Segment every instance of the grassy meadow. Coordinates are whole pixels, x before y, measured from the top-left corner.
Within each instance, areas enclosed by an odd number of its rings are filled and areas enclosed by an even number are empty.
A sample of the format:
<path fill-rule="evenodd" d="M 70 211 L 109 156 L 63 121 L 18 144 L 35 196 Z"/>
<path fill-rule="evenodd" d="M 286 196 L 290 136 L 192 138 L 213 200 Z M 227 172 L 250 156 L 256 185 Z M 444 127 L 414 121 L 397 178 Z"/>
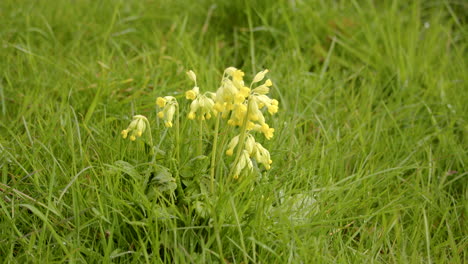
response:
<path fill-rule="evenodd" d="M 465 263 L 468 259 L 468 170 L 468 3 L 456 0 L 409 1 L 335 0 L 172 1 L 164 0 L 121 1 L 63 0 L 51 1 L 1 0 L 0 5 L 0 262 L 5 263 L 427 263 Z M 185 72 L 194 70 L 201 90 L 215 92 L 226 68 L 232 66 L 242 70 L 247 83 L 261 70 L 269 69 L 267 76 L 272 82 L 269 96 L 279 101 L 279 111 L 274 115 L 265 114 L 268 124 L 275 130 L 273 139 L 268 140 L 260 134 L 255 138 L 271 153 L 271 169 L 266 170 L 254 161 L 254 168 L 234 180 L 230 172 L 234 159 L 225 155 L 229 140 L 240 128 L 220 124 L 218 141 L 214 143 L 215 118 L 198 123 L 186 118 L 190 103 L 183 94 L 194 86 Z M 173 128 L 167 128 L 158 117 L 157 96 L 174 96 L 180 104 L 180 138 Z M 122 138 L 121 133 L 138 114 L 148 117 L 153 145 L 140 138 L 134 142 Z M 211 157 L 216 159 L 214 189 L 210 189 Z"/>

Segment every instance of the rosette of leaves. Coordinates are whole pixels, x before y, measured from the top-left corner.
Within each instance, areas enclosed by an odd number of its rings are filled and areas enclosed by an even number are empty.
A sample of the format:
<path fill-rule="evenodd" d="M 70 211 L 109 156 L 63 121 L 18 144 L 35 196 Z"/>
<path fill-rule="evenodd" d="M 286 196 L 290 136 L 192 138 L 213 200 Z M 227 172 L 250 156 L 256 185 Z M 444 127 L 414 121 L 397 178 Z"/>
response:
<path fill-rule="evenodd" d="M 208 201 L 210 193 L 210 180 L 209 171 L 210 161 L 208 157 L 203 155 L 200 155 L 188 161 L 181 169 L 180 174 L 182 178 L 182 183 L 185 187 L 184 191 L 187 199 L 187 203 L 190 204 L 196 215 L 197 216 L 202 219 L 206 219 L 209 218 L 210 212 L 210 206 L 208 205 Z"/>

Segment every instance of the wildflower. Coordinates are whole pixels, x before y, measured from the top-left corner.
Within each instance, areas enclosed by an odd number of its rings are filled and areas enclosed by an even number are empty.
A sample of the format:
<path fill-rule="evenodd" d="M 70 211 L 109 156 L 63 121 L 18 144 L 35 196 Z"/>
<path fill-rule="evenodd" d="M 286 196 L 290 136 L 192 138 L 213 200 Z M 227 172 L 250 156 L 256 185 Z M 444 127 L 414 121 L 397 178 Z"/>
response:
<path fill-rule="evenodd" d="M 176 110 L 176 107 L 178 107 L 178 104 L 176 98 L 171 96 L 167 96 L 163 97 L 158 97 L 156 101 L 157 105 L 161 108 L 164 108 L 157 114 L 159 118 L 164 119 L 164 123 L 166 127 L 172 127 L 173 125 L 172 121 Z"/>
<path fill-rule="evenodd" d="M 263 165 L 267 171 L 270 169 L 272 162 L 269 151 L 263 147 L 259 142 L 255 142 L 255 138 L 250 134 L 248 132 L 245 138 L 244 144 L 241 144 L 243 149 L 241 150 L 239 158 L 236 164 L 234 164 L 234 178 L 238 178 L 240 173 L 242 172 L 245 167 L 252 169 L 252 163 L 251 158 L 254 158 L 258 163 Z M 226 151 L 226 155 L 231 156 L 233 155 L 235 149 L 239 144 L 240 137 L 241 136 L 237 135 L 229 142 L 228 146 L 228 150 Z"/>
<path fill-rule="evenodd" d="M 255 88 L 254 88 L 252 92 L 255 93 L 265 95 L 269 93 L 270 89 L 269 87 L 273 86 L 272 85 L 272 83 L 270 79 L 267 79 L 264 84 L 261 85 Z"/>
<path fill-rule="evenodd" d="M 243 80 L 244 72 L 240 70 L 237 69 L 233 71 L 231 75 L 233 79 L 237 81 L 241 81 Z"/>
<path fill-rule="evenodd" d="M 121 134 L 124 139 L 126 139 L 130 132 L 130 137 L 128 138 L 132 141 L 135 141 L 137 137 L 141 137 L 144 132 L 145 132 L 148 121 L 146 117 L 142 115 L 135 115 L 129 126 L 125 129 L 121 131 Z"/>
<path fill-rule="evenodd" d="M 239 176 L 242 170 L 247 167 L 247 168 L 251 170 L 253 169 L 253 165 L 248 152 L 247 150 L 243 150 L 240 157 L 238 162 L 235 167 L 234 172 L 234 179 L 238 179 Z"/>
<path fill-rule="evenodd" d="M 211 112 L 213 112 L 214 103 L 212 99 L 202 94 L 199 94 L 192 102 L 190 106 L 190 111 L 188 115 L 188 118 L 193 120 L 198 115 L 200 120 L 210 119 L 211 117 Z"/>
<path fill-rule="evenodd" d="M 215 97 L 214 93 L 209 93 L 201 94 L 198 85 L 185 93 L 186 99 L 192 100 L 190 107 L 190 111 L 187 117 L 192 120 L 198 116 L 200 120 L 211 119 L 211 112 L 215 113 L 214 105 L 215 105 L 213 99 L 207 96 Z M 196 86 L 196 76 L 194 72 L 190 70 L 187 74 L 188 74 L 189 78 L 193 80 Z"/>
<path fill-rule="evenodd" d="M 263 147 L 260 143 L 256 142 L 255 145 L 255 149 L 254 156 L 257 161 L 258 162 L 264 165 L 265 169 L 269 170 L 271 168 L 272 160 L 271 160 L 269 151 Z"/>
<path fill-rule="evenodd" d="M 233 152 L 239 141 L 239 135 L 236 136 L 232 139 L 228 145 L 228 150 L 226 151 L 226 155 L 231 156 L 233 155 Z"/>
<path fill-rule="evenodd" d="M 253 95 L 254 100 L 256 101 L 259 107 L 259 108 L 263 108 L 265 106 L 267 107 L 268 111 L 270 114 L 274 114 L 277 113 L 278 109 L 278 102 L 276 99 L 272 99 L 267 96 L 268 95 L 260 94 L 255 94 L 257 95 Z"/>
<path fill-rule="evenodd" d="M 273 134 L 275 130 L 273 129 L 275 128 L 270 128 L 268 124 L 267 125 L 266 123 L 261 126 L 260 131 L 264 134 L 265 138 L 269 140 L 270 139 L 273 137 Z"/>
<path fill-rule="evenodd" d="M 156 104 L 161 108 L 163 108 L 165 105 L 167 101 L 165 101 L 167 100 L 161 97 L 158 97 L 156 101 Z"/>
<path fill-rule="evenodd" d="M 268 107 L 268 112 L 271 114 L 277 113 L 278 111 L 278 101 L 274 99 L 271 101 L 271 105 L 269 106 Z"/>
<path fill-rule="evenodd" d="M 195 100 L 199 93 L 199 87 L 196 86 L 190 90 L 186 91 L 185 95 L 186 99 L 191 100 Z"/>
<path fill-rule="evenodd" d="M 253 136 L 249 134 L 248 133 L 245 142 L 245 149 L 249 154 L 249 156 L 253 156 L 253 155 L 256 151 L 256 144 L 255 140 Z"/>

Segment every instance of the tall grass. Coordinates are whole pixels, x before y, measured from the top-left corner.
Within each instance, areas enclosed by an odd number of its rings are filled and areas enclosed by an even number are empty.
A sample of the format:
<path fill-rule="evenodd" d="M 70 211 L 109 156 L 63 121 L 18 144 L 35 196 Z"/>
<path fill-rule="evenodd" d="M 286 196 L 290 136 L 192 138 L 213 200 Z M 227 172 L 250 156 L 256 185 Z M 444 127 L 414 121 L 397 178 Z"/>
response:
<path fill-rule="evenodd" d="M 184 1 L 7 1 L 0 2 L 0 254 L 4 263 L 57 262 L 267 263 L 406 262 L 443 263 L 464 263 L 467 259 L 467 153 L 468 73 L 466 4 L 461 1 Z M 271 124 L 276 130 L 273 140 L 262 142 L 272 155 L 273 168 L 260 178 L 248 177 L 241 181 L 226 181 L 216 196 L 198 189 L 208 197 L 199 203 L 177 204 L 170 196 L 158 195 L 149 189 L 147 168 L 153 166 L 144 144 L 130 144 L 119 136 L 134 114 L 145 113 L 151 122 L 155 144 L 163 156 L 172 151 L 170 133 L 156 117 L 155 98 L 162 95 L 182 96 L 191 86 L 185 75 L 186 69 L 196 70 L 201 88 L 216 89 L 223 69 L 228 66 L 243 68 L 248 76 L 267 67 L 274 84 L 272 95 L 280 101 L 280 111 Z M 187 159 L 180 173 L 205 182 L 203 167 L 210 159 Z M 182 143 L 181 156 L 189 158 L 195 132 Z M 184 181 L 184 188 L 199 188 L 201 182 Z M 222 169 L 217 176 L 228 175 Z M 212 144 L 208 136 L 203 143 Z"/>

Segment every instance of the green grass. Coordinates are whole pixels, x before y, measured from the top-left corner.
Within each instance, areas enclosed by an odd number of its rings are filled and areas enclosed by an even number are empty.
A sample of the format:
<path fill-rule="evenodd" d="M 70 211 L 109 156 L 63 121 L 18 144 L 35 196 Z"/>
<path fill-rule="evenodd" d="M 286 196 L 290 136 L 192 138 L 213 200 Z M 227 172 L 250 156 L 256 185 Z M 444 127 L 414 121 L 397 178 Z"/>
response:
<path fill-rule="evenodd" d="M 468 114 L 468 74 L 467 3 L 455 0 L 425 1 L 138 1 L 13 1 L 5 0 L 0 2 L 0 257 L 6 263 L 50 262 L 199 263 L 464 263 L 468 258 L 467 210 Z M 181 97 L 192 86 L 184 72 L 190 68 L 197 72 L 200 87 L 206 91 L 216 89 L 223 70 L 229 66 L 241 67 L 249 76 L 267 67 L 274 84 L 271 95 L 280 101 L 280 112 L 269 121 L 276 130 L 273 140 L 263 142 L 273 156 L 272 169 L 259 178 L 248 177 L 236 182 L 220 182 L 221 193 L 208 193 L 202 204 L 207 215 L 200 213 L 200 204 L 174 202 L 170 196 L 149 195 L 140 174 L 116 166 L 116 161 L 123 160 L 140 170 L 149 166 L 147 150 L 142 144 L 121 139 L 120 134 L 134 114 L 145 114 L 152 124 L 155 143 L 168 155 L 174 146 L 169 133 L 156 118 L 155 98 L 169 94 Z M 206 159 L 190 161 L 196 136 L 182 138 L 182 158 L 187 164 L 181 173 L 204 174 L 199 168 Z M 218 179 L 226 178 L 226 172 L 217 174 Z M 184 121 L 182 125 L 189 132 L 191 126 Z"/>

